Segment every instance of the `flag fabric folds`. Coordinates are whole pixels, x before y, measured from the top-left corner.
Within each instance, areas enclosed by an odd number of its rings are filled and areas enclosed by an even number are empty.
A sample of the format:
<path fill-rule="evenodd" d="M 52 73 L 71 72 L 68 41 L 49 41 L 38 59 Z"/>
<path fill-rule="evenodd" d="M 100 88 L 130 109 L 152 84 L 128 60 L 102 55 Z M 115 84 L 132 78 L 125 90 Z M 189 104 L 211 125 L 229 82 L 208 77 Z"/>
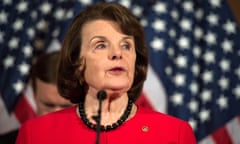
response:
<path fill-rule="evenodd" d="M 203 1 L 191 1 L 157 1 L 149 10 L 146 18 L 147 25 L 146 27 L 147 37 L 150 49 L 151 64 L 163 83 L 167 93 L 167 113 L 176 116 L 189 122 L 192 126 L 196 134 L 197 139 L 200 140 L 212 133 L 240 114 L 239 103 L 240 105 L 239 81 L 239 76 L 240 44 L 239 40 L 240 36 L 240 31 L 236 24 L 226 1 L 217 0 Z"/>
<path fill-rule="evenodd" d="M 34 111 L 31 107 L 33 102 L 32 98 L 23 93 L 28 82 L 31 69 L 31 65 L 35 57 L 47 51 L 48 45 L 56 39 L 60 40 L 61 34 L 64 29 L 67 21 L 72 18 L 73 6 L 74 2 L 70 1 L 66 2 L 62 1 L 27 1 L 17 0 L 13 2 L 12 0 L 4 0 L 0 2 L 0 91 L 1 111 L 0 134 L 5 133 L 17 128 L 26 120 L 34 116 Z M 16 122 L 9 127 L 5 122 L 10 122 L 10 124 Z M 16 108 L 22 108 L 22 111 Z"/>
<path fill-rule="evenodd" d="M 146 38 L 149 49 L 150 63 L 148 77 L 141 97 L 138 103 L 150 108 L 175 116 L 189 122 L 195 133 L 197 140 L 202 144 L 219 144 L 224 143 L 229 144 L 240 143 L 240 137 L 238 136 L 240 132 L 240 82 L 240 31 L 239 27 L 236 23 L 226 0 L 151 0 L 141 1 L 111 0 L 111 2 L 118 2 L 129 8 L 137 17 L 144 27 L 146 34 Z M 29 79 L 30 70 L 33 59 L 40 54 L 46 52 L 50 44 L 54 41 L 61 41 L 73 17 L 85 7 L 93 3 L 100 2 L 100 0 L 50 1 L 45 0 L 39 1 L 17 1 L 13 3 L 11 0 L 2 0 L 0 4 L 0 103 L 1 112 L 0 125 L 0 134 L 6 133 L 20 126 L 24 118 L 20 118 L 21 108 L 18 104 L 22 97 L 26 97 L 24 91 Z M 4 122 L 8 119 L 14 119 L 10 116 L 15 116 L 17 124 L 8 127 Z M 26 109 L 31 109 L 31 98 L 25 98 L 29 105 L 25 103 Z M 5 118 L 2 117 L 4 111 Z"/>

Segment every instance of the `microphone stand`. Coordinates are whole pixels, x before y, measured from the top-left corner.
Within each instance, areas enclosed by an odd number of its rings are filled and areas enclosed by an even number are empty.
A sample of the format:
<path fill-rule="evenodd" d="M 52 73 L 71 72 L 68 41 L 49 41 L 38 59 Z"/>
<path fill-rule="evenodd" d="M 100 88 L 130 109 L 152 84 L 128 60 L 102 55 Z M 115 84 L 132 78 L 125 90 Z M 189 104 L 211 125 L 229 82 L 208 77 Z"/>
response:
<path fill-rule="evenodd" d="M 98 114 L 97 116 L 93 116 L 93 118 L 96 122 L 96 144 L 99 144 L 99 139 L 101 128 L 101 124 L 100 126 L 101 122 L 101 114 L 102 100 L 104 100 L 106 97 L 106 92 L 102 90 L 97 93 L 97 97 L 99 101 Z"/>

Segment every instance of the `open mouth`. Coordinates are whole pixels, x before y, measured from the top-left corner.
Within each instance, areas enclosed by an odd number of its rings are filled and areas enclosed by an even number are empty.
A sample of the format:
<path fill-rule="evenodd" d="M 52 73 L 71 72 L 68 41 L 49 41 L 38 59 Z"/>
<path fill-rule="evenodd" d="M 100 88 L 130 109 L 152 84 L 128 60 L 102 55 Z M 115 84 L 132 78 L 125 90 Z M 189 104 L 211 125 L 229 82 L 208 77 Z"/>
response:
<path fill-rule="evenodd" d="M 115 68 L 111 68 L 110 71 L 110 72 L 119 74 L 120 73 L 125 72 L 125 69 L 122 67 L 113 67 Z"/>
<path fill-rule="evenodd" d="M 112 71 L 123 71 L 125 70 L 121 67 L 115 67 L 110 70 Z"/>

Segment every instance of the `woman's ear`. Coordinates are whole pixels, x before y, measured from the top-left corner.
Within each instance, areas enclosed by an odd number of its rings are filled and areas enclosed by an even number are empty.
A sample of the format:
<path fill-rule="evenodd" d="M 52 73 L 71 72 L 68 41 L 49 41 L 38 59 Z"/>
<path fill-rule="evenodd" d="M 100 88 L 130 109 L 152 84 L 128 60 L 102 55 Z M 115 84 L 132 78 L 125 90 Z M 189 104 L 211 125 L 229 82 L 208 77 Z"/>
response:
<path fill-rule="evenodd" d="M 83 84 L 85 80 L 84 76 L 85 66 L 86 68 L 85 59 L 84 57 L 81 57 L 79 61 L 79 68 L 77 69 L 76 70 L 75 74 L 79 81 L 80 85 L 84 85 Z"/>
<path fill-rule="evenodd" d="M 85 67 L 85 59 L 86 58 L 82 57 L 80 59 L 80 64 L 79 69 L 80 71 L 84 71 Z"/>

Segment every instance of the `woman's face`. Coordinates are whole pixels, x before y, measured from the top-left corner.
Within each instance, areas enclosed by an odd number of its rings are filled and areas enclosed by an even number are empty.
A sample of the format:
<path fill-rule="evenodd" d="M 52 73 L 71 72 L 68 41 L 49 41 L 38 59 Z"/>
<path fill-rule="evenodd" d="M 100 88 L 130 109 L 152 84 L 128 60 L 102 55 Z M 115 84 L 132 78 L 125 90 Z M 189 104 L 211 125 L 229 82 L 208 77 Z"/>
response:
<path fill-rule="evenodd" d="M 130 89 L 133 82 L 134 76 L 136 56 L 134 40 L 133 36 L 126 35 L 122 33 L 119 27 L 116 23 L 112 21 L 102 20 L 97 20 L 86 23 L 83 27 L 81 35 L 82 37 L 81 56 L 84 60 L 85 66 L 85 70 L 84 75 L 86 83 L 89 85 L 89 92 L 95 92 L 102 89 L 109 91 L 122 92 L 126 92 Z"/>

